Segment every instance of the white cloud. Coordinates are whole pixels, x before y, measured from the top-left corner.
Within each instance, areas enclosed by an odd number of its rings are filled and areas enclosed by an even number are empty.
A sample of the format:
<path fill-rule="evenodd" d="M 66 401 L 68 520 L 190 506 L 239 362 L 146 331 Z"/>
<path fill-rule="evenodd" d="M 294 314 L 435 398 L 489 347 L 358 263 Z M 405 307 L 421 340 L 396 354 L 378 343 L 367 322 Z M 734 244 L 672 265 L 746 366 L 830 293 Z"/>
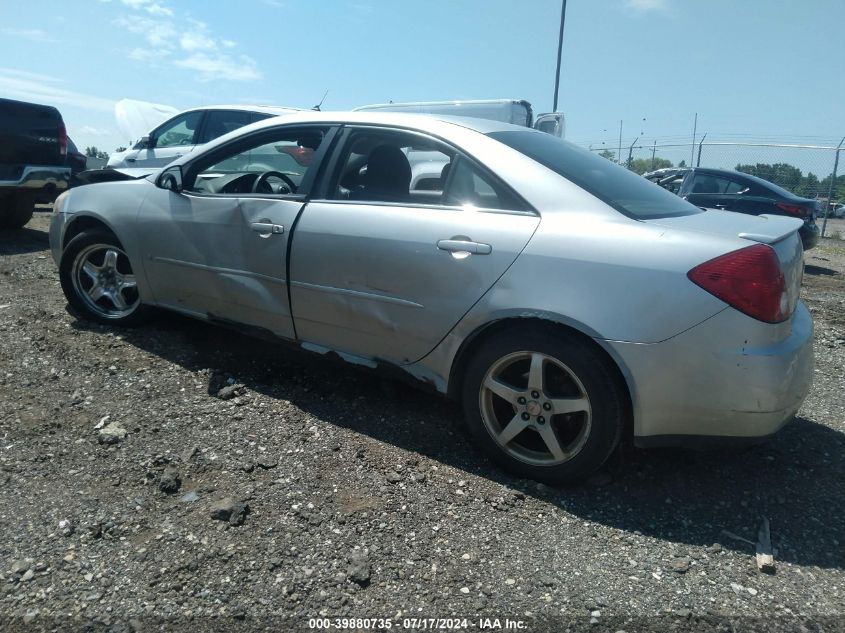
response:
<path fill-rule="evenodd" d="M 661 11 L 668 8 L 668 0 L 624 0 L 625 7 L 641 12 L 657 11 Z"/>
<path fill-rule="evenodd" d="M 165 16 L 172 16 L 173 12 L 171 9 L 153 0 L 120 0 L 125 5 L 136 10 L 143 10 L 152 15 Z"/>
<path fill-rule="evenodd" d="M 176 48 L 179 33 L 172 22 L 165 20 L 159 20 L 143 17 L 134 16 L 118 18 L 114 23 L 125 28 L 130 32 L 134 34 L 142 35 L 150 46 L 158 48 Z"/>
<path fill-rule="evenodd" d="M 199 81 L 206 82 L 215 80 L 250 81 L 258 80 L 263 76 L 257 68 L 256 63 L 252 58 L 242 55 L 235 59 L 219 53 L 210 53 L 197 52 L 175 62 L 176 66 L 196 71 L 200 74 L 196 77 Z"/>
<path fill-rule="evenodd" d="M 66 80 L 46 75 L 13 69 L 0 67 L 0 75 L 13 76 L 18 78 L 36 82 L 59 83 L 66 83 Z"/>
<path fill-rule="evenodd" d="M 214 37 L 207 23 L 185 16 L 178 22 L 174 19 L 148 17 L 135 13 L 115 19 L 115 24 L 124 28 L 131 33 L 142 37 L 146 41 L 147 47 L 133 47 L 127 56 L 134 61 L 154 65 L 163 58 L 170 56 L 176 66 L 196 72 L 195 77 L 198 81 L 205 82 L 217 79 L 237 81 L 254 81 L 262 77 L 255 60 L 245 55 L 234 55 L 232 50 L 239 45 L 233 40 Z M 136 10 L 148 8 L 153 0 L 121 0 L 122 3 Z"/>
<path fill-rule="evenodd" d="M 64 89 L 56 84 L 63 83 L 58 79 L 42 75 L 0 68 L 0 94 L 13 98 L 55 106 L 61 106 L 66 105 L 103 112 L 113 112 L 115 101 Z"/>
<path fill-rule="evenodd" d="M 188 52 L 202 50 L 213 50 L 217 48 L 217 44 L 213 38 L 208 35 L 208 30 L 207 25 L 201 22 L 193 21 L 193 29 L 185 32 L 181 35 L 179 42 L 182 49 Z"/>
<path fill-rule="evenodd" d="M 10 36 L 37 42 L 56 42 L 57 40 L 53 38 L 46 32 L 40 29 L 21 29 L 3 28 L 0 33 Z"/>

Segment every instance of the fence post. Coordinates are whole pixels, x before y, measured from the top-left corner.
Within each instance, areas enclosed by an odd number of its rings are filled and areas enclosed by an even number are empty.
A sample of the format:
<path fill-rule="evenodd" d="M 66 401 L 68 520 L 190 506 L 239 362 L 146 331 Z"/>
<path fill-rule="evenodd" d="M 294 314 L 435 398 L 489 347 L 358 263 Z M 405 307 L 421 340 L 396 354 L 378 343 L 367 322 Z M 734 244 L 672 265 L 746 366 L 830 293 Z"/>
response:
<path fill-rule="evenodd" d="M 702 149 L 703 144 L 705 139 L 706 139 L 707 133 L 705 133 L 701 139 L 699 143 L 697 158 L 696 167 L 699 167 L 700 165 Z"/>
<path fill-rule="evenodd" d="M 821 237 L 825 236 L 827 220 L 832 200 L 833 193 L 836 180 L 839 158 L 839 153 L 842 146 L 845 141 L 845 137 L 843 137 L 836 149 L 834 165 L 829 188 L 827 202 L 824 210 L 823 225 L 822 223 Z"/>

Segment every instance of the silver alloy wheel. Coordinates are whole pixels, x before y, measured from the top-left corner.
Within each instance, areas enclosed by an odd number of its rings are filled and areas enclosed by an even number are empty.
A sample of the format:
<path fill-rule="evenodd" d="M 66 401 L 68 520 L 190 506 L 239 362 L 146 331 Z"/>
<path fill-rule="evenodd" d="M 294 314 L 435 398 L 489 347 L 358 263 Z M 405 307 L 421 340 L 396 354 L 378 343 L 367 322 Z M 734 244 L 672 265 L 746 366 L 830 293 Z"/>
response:
<path fill-rule="evenodd" d="M 531 465 L 556 466 L 571 460 L 583 447 L 589 435 L 592 422 L 590 401 L 585 388 L 573 371 L 557 359 L 539 352 L 519 351 L 504 356 L 493 363 L 484 376 L 479 393 L 480 414 L 486 429 L 497 444 L 510 456 Z"/>
<path fill-rule="evenodd" d="M 108 319 L 118 319 L 126 317 L 133 313 L 140 304 L 136 281 L 127 256 L 120 248 L 110 244 L 93 244 L 80 251 L 74 260 L 71 275 L 74 290 L 90 309 L 102 317 Z"/>

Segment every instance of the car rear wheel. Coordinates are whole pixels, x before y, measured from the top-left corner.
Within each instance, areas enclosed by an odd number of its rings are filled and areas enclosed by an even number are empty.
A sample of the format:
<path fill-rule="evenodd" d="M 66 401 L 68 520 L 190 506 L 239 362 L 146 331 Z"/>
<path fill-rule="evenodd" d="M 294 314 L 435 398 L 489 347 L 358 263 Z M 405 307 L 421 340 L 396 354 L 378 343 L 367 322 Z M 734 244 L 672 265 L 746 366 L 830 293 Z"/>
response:
<path fill-rule="evenodd" d="M 139 324 L 147 316 L 149 308 L 141 303 L 133 270 L 128 257 L 122 247 L 113 235 L 101 230 L 84 231 L 72 239 L 63 253 L 60 265 L 60 279 L 63 291 L 70 305 L 83 317 L 100 323 L 126 326 Z"/>
<path fill-rule="evenodd" d="M 23 227 L 29 222 L 33 215 L 35 204 L 35 195 L 28 193 L 19 191 L 0 196 L 0 229 L 18 229 Z"/>
<path fill-rule="evenodd" d="M 484 452 L 507 470 L 519 475 L 538 480 L 558 483 L 583 479 L 602 465 L 618 443 L 624 420 L 626 399 L 609 361 L 589 344 L 576 338 L 566 338 L 551 329 L 532 332 L 505 331 L 488 340 L 469 362 L 463 393 L 464 412 L 470 430 Z"/>

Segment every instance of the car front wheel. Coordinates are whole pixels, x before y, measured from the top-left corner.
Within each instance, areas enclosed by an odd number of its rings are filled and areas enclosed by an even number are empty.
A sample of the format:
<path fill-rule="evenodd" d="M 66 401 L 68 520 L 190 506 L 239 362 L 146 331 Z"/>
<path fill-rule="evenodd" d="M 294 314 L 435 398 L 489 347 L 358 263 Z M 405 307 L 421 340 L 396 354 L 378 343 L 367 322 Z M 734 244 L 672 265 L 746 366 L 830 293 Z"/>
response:
<path fill-rule="evenodd" d="M 618 443 L 624 421 L 626 398 L 608 360 L 591 345 L 577 338 L 569 338 L 554 330 L 542 328 L 532 332 L 504 331 L 489 339 L 469 362 L 463 389 L 464 412 L 470 430 L 484 452 L 495 461 L 514 474 L 542 481 L 561 483 L 585 478 L 604 463 Z"/>
<path fill-rule="evenodd" d="M 132 266 L 127 255 L 115 237 L 107 232 L 99 230 L 84 231 L 72 239 L 64 251 L 59 268 L 61 285 L 68 302 L 82 317 L 100 323 L 126 326 L 139 324 L 147 314 L 148 308 L 141 303 Z"/>

